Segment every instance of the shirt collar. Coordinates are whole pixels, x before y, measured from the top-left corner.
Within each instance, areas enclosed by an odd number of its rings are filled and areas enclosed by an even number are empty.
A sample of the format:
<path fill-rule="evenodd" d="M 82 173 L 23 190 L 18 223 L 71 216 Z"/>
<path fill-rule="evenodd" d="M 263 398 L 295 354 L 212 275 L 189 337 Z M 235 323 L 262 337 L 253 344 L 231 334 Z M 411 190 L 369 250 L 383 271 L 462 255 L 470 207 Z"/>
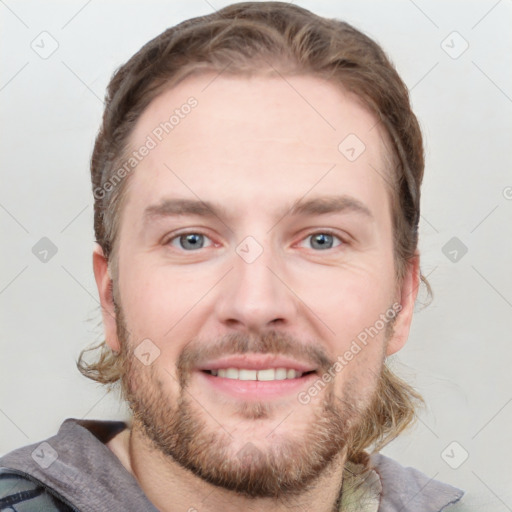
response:
<path fill-rule="evenodd" d="M 429 477 L 414 468 L 404 467 L 394 460 L 379 453 L 374 453 L 368 458 L 367 465 L 347 462 L 344 470 L 342 486 L 342 496 L 339 512 L 392 512 L 398 510 L 402 512 L 439 512 L 449 505 L 458 502 L 464 494 L 462 490 Z"/>

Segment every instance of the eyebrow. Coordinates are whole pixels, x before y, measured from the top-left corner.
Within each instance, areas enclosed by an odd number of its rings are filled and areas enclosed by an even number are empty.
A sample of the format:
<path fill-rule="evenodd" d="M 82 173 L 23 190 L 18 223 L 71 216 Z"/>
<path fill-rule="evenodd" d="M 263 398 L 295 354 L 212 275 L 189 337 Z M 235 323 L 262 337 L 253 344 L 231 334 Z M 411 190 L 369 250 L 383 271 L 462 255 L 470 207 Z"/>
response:
<path fill-rule="evenodd" d="M 318 215 L 334 213 L 353 212 L 364 216 L 372 220 L 374 217 L 370 209 L 359 200 L 353 197 L 346 195 L 340 196 L 329 196 L 314 198 L 306 201 L 300 200 L 294 203 L 288 214 L 293 215 Z"/>
<path fill-rule="evenodd" d="M 370 209 L 359 200 L 353 197 L 346 195 L 339 196 L 326 196 L 314 198 L 307 200 L 300 199 L 296 201 L 282 213 L 281 218 L 288 215 L 295 216 L 322 215 L 336 213 L 356 213 L 374 221 L 374 217 Z M 166 217 L 184 215 L 193 215 L 208 218 L 216 217 L 220 219 L 225 218 L 230 218 L 224 206 L 211 203 L 207 201 L 171 198 L 165 198 L 159 204 L 148 206 L 145 210 L 143 216 L 144 224 L 148 223 L 153 220 Z"/>

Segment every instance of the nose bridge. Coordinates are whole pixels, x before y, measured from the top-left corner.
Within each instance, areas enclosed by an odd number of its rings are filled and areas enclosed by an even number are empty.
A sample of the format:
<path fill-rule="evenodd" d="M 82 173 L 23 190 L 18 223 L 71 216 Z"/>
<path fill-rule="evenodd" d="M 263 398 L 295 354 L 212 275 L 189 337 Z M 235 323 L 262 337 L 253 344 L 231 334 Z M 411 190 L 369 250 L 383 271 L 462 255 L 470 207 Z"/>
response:
<path fill-rule="evenodd" d="M 291 292 L 275 274 L 282 268 L 282 255 L 269 243 L 264 245 L 253 237 L 247 237 L 236 247 L 233 257 L 233 271 L 227 276 L 229 280 L 218 303 L 218 310 L 219 320 L 232 326 L 244 327 L 252 330 L 261 329 L 270 324 L 288 323 L 296 310 Z"/>

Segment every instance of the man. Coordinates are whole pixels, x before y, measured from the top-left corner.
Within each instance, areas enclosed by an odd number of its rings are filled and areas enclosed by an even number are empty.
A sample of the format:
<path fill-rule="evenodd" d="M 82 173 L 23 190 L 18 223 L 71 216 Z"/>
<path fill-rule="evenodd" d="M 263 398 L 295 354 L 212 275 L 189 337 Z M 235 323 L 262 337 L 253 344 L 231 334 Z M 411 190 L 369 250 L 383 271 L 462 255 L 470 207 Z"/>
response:
<path fill-rule="evenodd" d="M 97 246 L 92 259 L 101 303 L 106 337 L 94 362 L 81 357 L 78 368 L 87 376 L 106 385 L 119 382 L 133 412 L 132 423 L 66 420 L 56 436 L 2 457 L 0 510 L 107 510 L 216 511 L 247 510 L 360 511 L 439 511 L 458 502 L 464 493 L 382 456 L 377 451 L 410 424 L 422 397 L 385 367 L 385 358 L 401 349 L 407 340 L 421 274 L 417 247 L 423 158 L 421 133 L 409 103 L 407 89 L 378 45 L 346 23 L 321 18 L 297 6 L 275 2 L 234 4 L 206 17 L 191 19 L 153 39 L 116 72 L 109 85 L 105 113 L 91 161 Z"/>

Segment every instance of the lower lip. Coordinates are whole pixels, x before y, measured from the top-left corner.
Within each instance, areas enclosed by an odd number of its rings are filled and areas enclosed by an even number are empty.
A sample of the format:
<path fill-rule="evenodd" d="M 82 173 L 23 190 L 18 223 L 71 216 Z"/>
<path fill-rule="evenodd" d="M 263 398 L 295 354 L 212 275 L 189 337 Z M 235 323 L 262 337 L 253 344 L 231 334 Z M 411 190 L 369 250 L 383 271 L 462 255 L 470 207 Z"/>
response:
<path fill-rule="evenodd" d="M 310 384 L 316 377 L 315 373 L 308 374 L 299 378 L 268 381 L 246 381 L 214 376 L 203 371 L 198 371 L 199 375 L 205 382 L 216 390 L 238 398 L 253 400 L 269 399 L 282 397 L 289 394 L 297 393 L 302 389 Z"/>

